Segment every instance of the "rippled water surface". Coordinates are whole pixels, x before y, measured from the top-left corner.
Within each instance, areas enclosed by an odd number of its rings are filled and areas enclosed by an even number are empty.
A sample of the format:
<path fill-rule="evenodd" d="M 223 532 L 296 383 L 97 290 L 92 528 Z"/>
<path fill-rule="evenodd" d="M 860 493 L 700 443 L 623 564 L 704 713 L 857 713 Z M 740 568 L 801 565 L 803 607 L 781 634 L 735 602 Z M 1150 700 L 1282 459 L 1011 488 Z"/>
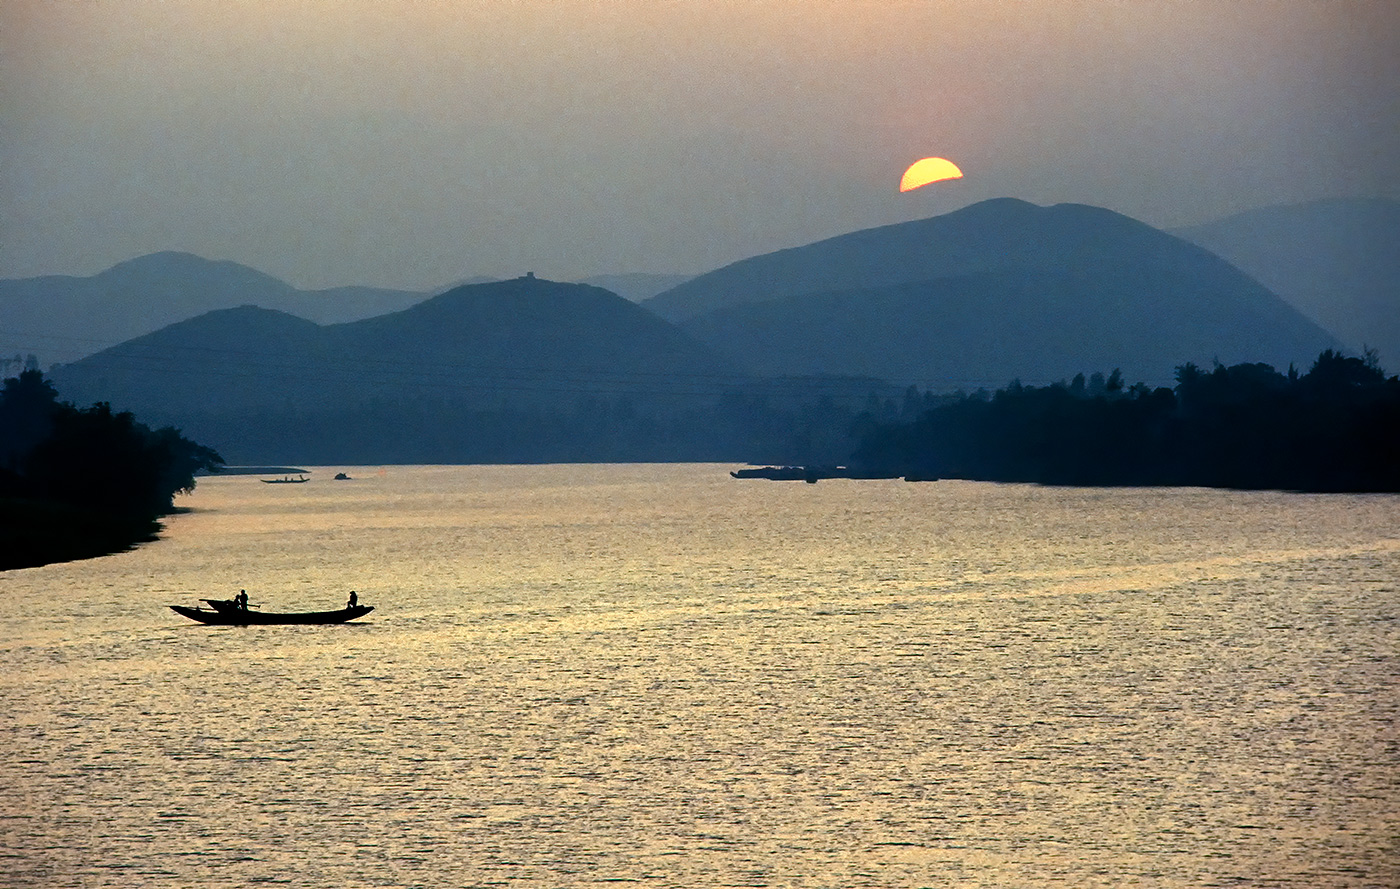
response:
<path fill-rule="evenodd" d="M 0 884 L 8 886 L 573 886 L 620 882 L 667 886 L 1377 886 L 1400 886 L 1400 498 L 1181 490 L 1095 490 L 961 483 L 733 481 L 720 466 L 557 466 L 352 469 L 355 480 L 271 486 L 250 477 L 203 479 L 160 541 L 114 557 L 0 574 Z M 214 628 L 192 624 L 164 607 L 245 590 L 270 610 L 338 608 L 351 588 L 377 610 L 357 626 Z"/>

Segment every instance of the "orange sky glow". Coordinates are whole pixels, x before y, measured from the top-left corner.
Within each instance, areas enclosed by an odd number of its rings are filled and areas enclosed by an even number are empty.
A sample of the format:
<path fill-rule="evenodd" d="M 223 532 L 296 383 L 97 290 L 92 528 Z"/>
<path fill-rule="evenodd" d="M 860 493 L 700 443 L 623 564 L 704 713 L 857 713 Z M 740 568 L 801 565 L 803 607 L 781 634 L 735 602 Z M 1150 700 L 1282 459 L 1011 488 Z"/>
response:
<path fill-rule="evenodd" d="M 1400 7 L 1378 0 L 1161 0 L 1038 0 L 1014 6 L 982 0 L 674 0 L 518 0 L 509 4 L 482 0 L 96 0 L 80 3 L 8 0 L 0 10 L 0 277 L 91 273 L 141 253 L 177 249 L 248 263 L 304 287 L 358 283 L 421 288 L 472 275 L 569 277 L 630 271 L 700 272 L 746 256 L 1000 196 L 1103 205 L 1156 225 L 1182 225 L 1256 206 L 1336 195 L 1400 196 Z M 922 206 L 890 194 L 889 176 L 932 148 L 978 172 L 951 191 L 931 190 Z"/>

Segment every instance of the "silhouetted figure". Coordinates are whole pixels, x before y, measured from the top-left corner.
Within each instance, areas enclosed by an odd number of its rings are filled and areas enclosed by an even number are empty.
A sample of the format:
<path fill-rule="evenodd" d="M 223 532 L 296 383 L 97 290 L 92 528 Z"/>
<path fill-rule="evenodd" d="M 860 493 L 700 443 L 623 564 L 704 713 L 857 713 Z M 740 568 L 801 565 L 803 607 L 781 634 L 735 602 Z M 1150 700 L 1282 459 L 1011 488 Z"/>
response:
<path fill-rule="evenodd" d="M 245 590 L 240 590 L 239 595 L 235 597 L 235 601 L 240 609 L 246 611 L 248 610 L 248 597 Z"/>
<path fill-rule="evenodd" d="M 349 594 L 347 608 L 354 608 L 357 604 L 357 596 L 356 592 L 352 590 Z"/>

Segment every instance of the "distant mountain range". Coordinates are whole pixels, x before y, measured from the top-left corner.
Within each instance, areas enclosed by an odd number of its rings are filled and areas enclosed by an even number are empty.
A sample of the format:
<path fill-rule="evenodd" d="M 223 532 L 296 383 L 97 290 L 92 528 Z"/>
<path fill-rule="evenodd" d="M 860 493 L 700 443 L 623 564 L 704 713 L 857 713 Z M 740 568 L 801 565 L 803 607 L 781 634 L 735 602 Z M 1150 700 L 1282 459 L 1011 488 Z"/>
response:
<path fill-rule="evenodd" d="M 304 291 L 257 270 L 231 261 L 212 261 L 184 252 L 161 252 L 126 261 L 90 277 L 53 276 L 0 280 L 0 356 L 34 352 L 44 365 L 72 361 L 137 336 L 213 310 L 250 305 L 291 313 L 321 323 L 342 322 L 392 312 L 427 298 L 427 293 L 354 286 Z"/>
<path fill-rule="evenodd" d="M 1203 225 L 1173 231 L 1177 235 L 1215 252 L 1264 284 L 1343 341 L 1350 349 L 1375 348 L 1384 366 L 1400 370 L 1400 202 L 1380 199 L 1335 199 L 1253 210 Z"/>
<path fill-rule="evenodd" d="M 690 280 L 643 303 L 705 343 L 764 374 L 862 374 L 945 389 L 995 387 L 1012 379 L 1047 383 L 1082 371 L 1122 369 L 1127 379 L 1169 384 L 1176 366 L 1189 361 L 1205 365 L 1259 361 L 1282 366 L 1308 362 L 1339 341 L 1261 285 L 1207 250 L 1111 211 L 1072 203 L 1044 208 L 1016 199 L 995 199 L 934 218 L 870 229 L 738 262 Z"/>
<path fill-rule="evenodd" d="M 168 251 L 137 257 L 89 277 L 55 275 L 21 279 L 0 279 L 0 357 L 35 354 L 43 366 L 73 361 L 130 339 L 211 311 L 253 305 L 290 314 L 322 324 L 337 324 L 394 312 L 464 284 L 487 283 L 498 279 L 474 276 L 428 292 L 353 286 L 303 291 L 263 272 L 235 262 L 209 260 L 190 253 Z M 583 281 L 639 302 L 687 280 L 687 275 L 636 274 L 600 275 Z"/>
<path fill-rule="evenodd" d="M 1340 341 L 1234 265 L 1202 247 L 1106 209 L 1069 204 L 1046 207 L 1000 198 L 928 219 L 871 229 L 748 259 L 691 279 L 658 275 L 598 278 L 634 296 L 675 284 L 636 305 L 609 289 L 526 278 L 460 286 L 438 296 L 363 288 L 303 292 L 247 267 L 180 254 L 146 256 L 88 279 L 46 278 L 0 282 L 1 331 L 33 331 L 45 320 L 66 332 L 69 354 L 98 347 L 136 326 L 149 328 L 86 357 L 75 356 L 52 374 L 63 398 L 81 404 L 104 399 L 154 425 L 170 423 L 237 462 L 415 462 L 660 459 L 756 459 L 753 442 L 774 446 L 766 455 L 798 454 L 783 441 L 840 461 L 844 437 L 826 434 L 854 415 L 839 413 L 875 394 L 887 414 L 890 394 L 912 383 L 933 391 L 1000 387 L 1014 379 L 1036 384 L 1120 367 L 1127 381 L 1170 385 L 1174 368 L 1185 362 L 1307 364 Z M 833 390 L 848 398 L 831 411 Z"/>
<path fill-rule="evenodd" d="M 609 291 L 585 285 L 551 282 L 532 277 L 462 286 L 398 312 L 326 327 L 279 311 L 249 306 L 214 311 L 139 337 L 54 370 L 51 375 L 63 398 L 81 404 L 104 399 L 154 425 L 175 424 L 195 438 L 247 458 L 307 459 L 295 442 L 318 436 L 317 453 L 383 462 L 393 450 L 385 442 L 404 438 L 401 452 L 431 463 L 479 453 L 474 440 L 493 434 L 462 420 L 469 413 L 508 415 L 517 427 L 525 415 L 549 415 L 624 402 L 637 406 L 685 399 L 748 379 L 674 326 Z M 570 454 L 568 442 L 553 442 L 540 459 Z M 422 446 L 426 439 L 446 437 L 437 449 Z"/>

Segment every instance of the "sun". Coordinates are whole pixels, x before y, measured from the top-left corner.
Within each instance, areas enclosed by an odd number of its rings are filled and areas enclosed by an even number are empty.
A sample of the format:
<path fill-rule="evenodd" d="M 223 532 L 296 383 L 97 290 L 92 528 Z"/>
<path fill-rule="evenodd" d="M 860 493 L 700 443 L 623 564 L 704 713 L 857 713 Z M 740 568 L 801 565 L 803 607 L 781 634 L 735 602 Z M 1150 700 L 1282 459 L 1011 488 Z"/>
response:
<path fill-rule="evenodd" d="M 900 192 L 907 192 L 939 181 L 962 178 L 963 174 L 957 165 L 946 159 L 939 157 L 929 157 L 920 160 L 911 165 L 904 173 L 900 183 Z"/>

